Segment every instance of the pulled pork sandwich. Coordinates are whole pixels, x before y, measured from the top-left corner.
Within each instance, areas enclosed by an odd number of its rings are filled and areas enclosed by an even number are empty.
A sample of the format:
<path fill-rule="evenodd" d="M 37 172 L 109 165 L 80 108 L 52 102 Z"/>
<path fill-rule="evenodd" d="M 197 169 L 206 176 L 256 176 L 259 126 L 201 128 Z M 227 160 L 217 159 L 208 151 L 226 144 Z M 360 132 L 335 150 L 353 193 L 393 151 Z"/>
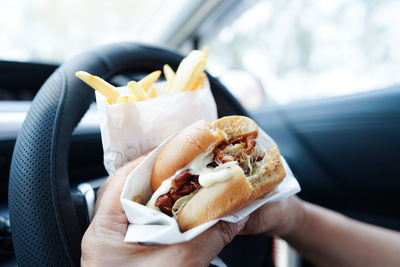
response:
<path fill-rule="evenodd" d="M 150 183 L 154 193 L 146 206 L 160 211 L 170 216 L 175 217 L 182 232 L 209 221 L 226 215 L 240 209 L 256 199 L 272 191 L 283 179 L 286 175 L 278 150 L 275 145 L 267 152 L 256 140 L 258 133 L 258 126 L 253 120 L 242 116 L 230 116 L 208 123 L 201 121 L 193 124 L 174 137 L 160 153 L 154 165 Z"/>

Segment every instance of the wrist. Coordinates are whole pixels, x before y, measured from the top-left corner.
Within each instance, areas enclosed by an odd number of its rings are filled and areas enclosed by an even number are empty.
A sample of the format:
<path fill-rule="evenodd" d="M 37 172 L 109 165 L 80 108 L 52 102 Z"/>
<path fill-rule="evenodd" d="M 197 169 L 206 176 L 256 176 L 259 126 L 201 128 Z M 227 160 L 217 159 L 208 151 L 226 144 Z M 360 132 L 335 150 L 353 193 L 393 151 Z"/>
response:
<path fill-rule="evenodd" d="M 291 205 L 289 213 L 290 215 L 288 218 L 285 229 L 278 235 L 284 239 L 289 238 L 290 238 L 295 235 L 304 228 L 306 219 L 306 202 L 305 202 L 296 196 L 291 199 Z"/>

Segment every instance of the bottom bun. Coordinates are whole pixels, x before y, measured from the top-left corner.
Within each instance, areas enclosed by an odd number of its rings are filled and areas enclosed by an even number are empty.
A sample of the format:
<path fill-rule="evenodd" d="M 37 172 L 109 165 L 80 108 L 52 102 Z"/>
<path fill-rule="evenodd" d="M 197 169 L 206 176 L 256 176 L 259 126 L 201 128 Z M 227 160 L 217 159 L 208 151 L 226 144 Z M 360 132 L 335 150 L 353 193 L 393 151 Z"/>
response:
<path fill-rule="evenodd" d="M 223 182 L 217 183 L 209 187 L 203 187 L 186 203 L 177 215 L 177 220 L 180 230 L 183 232 L 209 221 L 219 218 L 238 210 L 244 207 L 253 201 L 271 192 L 283 180 L 286 175 L 283 165 L 281 161 L 276 147 L 273 147 L 267 154 L 264 160 L 263 165 L 255 176 L 246 178 L 242 169 L 238 166 L 232 167 L 233 173 L 233 177 Z"/>

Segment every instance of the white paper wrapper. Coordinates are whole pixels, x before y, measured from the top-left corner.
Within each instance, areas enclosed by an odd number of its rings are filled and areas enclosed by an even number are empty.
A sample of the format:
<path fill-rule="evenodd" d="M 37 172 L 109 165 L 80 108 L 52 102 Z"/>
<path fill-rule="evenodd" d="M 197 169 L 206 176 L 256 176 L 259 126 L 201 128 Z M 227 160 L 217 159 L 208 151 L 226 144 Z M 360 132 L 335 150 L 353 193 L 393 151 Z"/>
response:
<path fill-rule="evenodd" d="M 286 176 L 276 189 L 267 195 L 253 202 L 246 207 L 234 213 L 198 226 L 181 234 L 177 222 L 173 218 L 138 203 L 132 201 L 132 197 L 139 198 L 142 203 L 147 203 L 152 194 L 149 182 L 153 165 L 160 151 L 169 141 L 174 135 L 166 140 L 145 159 L 128 177 L 121 195 L 121 203 L 124 210 L 130 223 L 125 238 L 125 242 L 138 242 L 148 244 L 172 244 L 190 240 L 203 232 L 212 226 L 220 220 L 231 222 L 237 222 L 248 215 L 255 210 L 266 203 L 278 201 L 293 195 L 300 191 L 300 187 L 289 167 L 282 156 L 285 168 Z M 257 138 L 257 142 L 263 145 L 267 151 L 276 143 L 264 132 L 260 129 L 259 137 Z"/>
<path fill-rule="evenodd" d="M 166 85 L 165 81 L 153 84 L 156 88 L 159 96 L 155 98 L 145 101 L 133 103 L 124 103 L 109 105 L 104 96 L 96 91 L 96 99 L 104 153 L 104 164 L 106 169 L 110 175 L 114 174 L 117 169 L 129 161 L 157 146 L 170 135 L 188 126 L 194 122 L 202 119 L 208 121 L 217 119 L 217 111 L 215 101 L 212 95 L 208 81 L 206 81 L 203 89 L 187 92 L 183 92 L 170 95 L 162 95 Z M 121 95 L 130 95 L 129 90 L 125 87 L 118 87 L 117 89 Z"/>

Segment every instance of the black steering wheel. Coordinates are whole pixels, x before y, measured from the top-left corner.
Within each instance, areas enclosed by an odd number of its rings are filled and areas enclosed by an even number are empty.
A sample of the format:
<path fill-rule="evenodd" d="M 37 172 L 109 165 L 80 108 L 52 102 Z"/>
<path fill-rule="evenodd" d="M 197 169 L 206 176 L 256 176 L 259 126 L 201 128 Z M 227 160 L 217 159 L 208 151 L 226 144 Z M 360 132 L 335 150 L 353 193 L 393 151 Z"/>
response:
<path fill-rule="evenodd" d="M 161 69 L 165 63 L 176 69 L 183 57 L 176 52 L 166 49 L 132 43 L 120 43 L 100 47 L 82 54 L 63 64 L 53 73 L 43 85 L 33 101 L 16 142 L 11 165 L 9 185 L 9 207 L 13 245 L 19 265 L 79 266 L 80 261 L 81 249 L 80 245 L 83 234 L 87 227 L 89 222 L 82 212 L 83 207 L 76 202 L 71 195 L 68 173 L 68 155 L 71 136 L 74 129 L 83 116 L 94 99 L 93 90 L 75 77 L 75 71 L 83 70 L 106 79 L 126 71 L 137 71 Z M 217 102 L 219 116 L 236 114 L 247 115 L 245 111 L 219 81 L 208 74 L 213 94 Z"/>

